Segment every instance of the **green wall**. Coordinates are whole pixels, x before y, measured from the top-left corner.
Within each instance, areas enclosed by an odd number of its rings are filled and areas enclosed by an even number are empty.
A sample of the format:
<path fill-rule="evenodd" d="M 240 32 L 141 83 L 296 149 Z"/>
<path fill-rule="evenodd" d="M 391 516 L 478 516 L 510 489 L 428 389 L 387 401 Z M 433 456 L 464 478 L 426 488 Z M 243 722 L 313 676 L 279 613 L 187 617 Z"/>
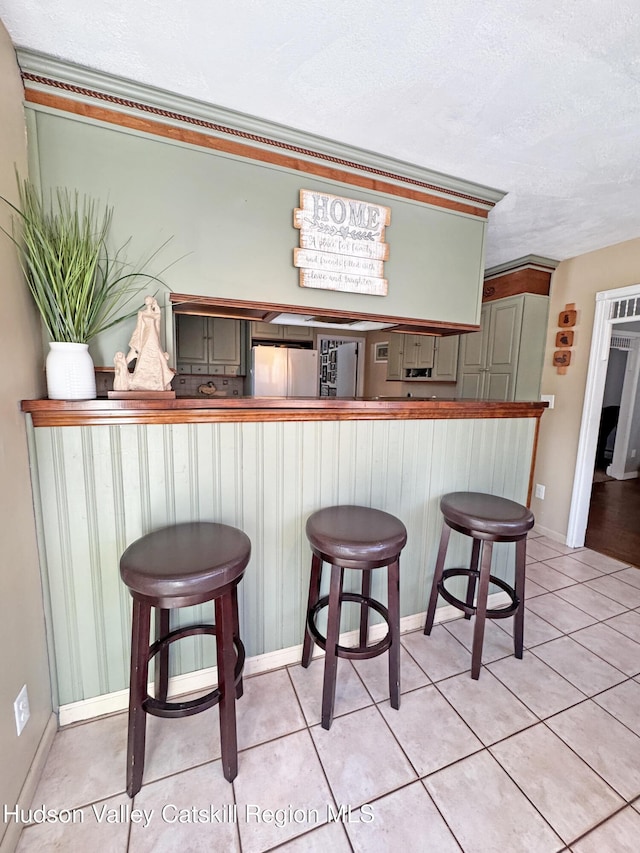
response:
<path fill-rule="evenodd" d="M 113 235 L 116 245 L 133 236 L 128 257 L 134 260 L 146 255 L 171 236 L 171 242 L 156 260 L 155 271 L 179 258 L 163 276 L 173 291 L 200 295 L 460 323 L 477 324 L 479 317 L 486 220 L 307 176 L 297 172 L 104 125 L 66 115 L 29 107 L 32 153 L 43 187 L 66 186 L 97 196 L 115 206 Z M 391 253 L 384 270 L 389 282 L 388 296 L 381 297 L 298 287 L 298 271 L 293 265 L 293 250 L 299 243 L 299 231 L 293 227 L 293 211 L 299 204 L 299 189 L 312 189 L 391 206 L 391 223 L 385 234 Z M 125 349 L 133 323 L 113 330 L 91 346 L 96 364 L 111 364 L 115 350 Z"/>

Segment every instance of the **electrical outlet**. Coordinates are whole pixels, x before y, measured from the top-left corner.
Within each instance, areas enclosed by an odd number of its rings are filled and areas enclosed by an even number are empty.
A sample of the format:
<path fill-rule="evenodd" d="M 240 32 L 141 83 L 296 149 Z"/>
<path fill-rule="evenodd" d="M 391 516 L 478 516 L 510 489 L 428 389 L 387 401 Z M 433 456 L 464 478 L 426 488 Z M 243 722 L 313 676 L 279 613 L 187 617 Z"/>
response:
<path fill-rule="evenodd" d="M 555 396 L 553 395 L 549 395 L 541 394 L 540 397 L 541 402 L 547 402 L 549 410 L 554 408 Z"/>
<path fill-rule="evenodd" d="M 546 487 L 545 486 L 540 484 L 536 484 L 535 487 L 535 497 L 543 500 L 545 496 L 545 491 Z"/>
<path fill-rule="evenodd" d="M 25 683 L 14 702 L 14 711 L 17 734 L 20 735 L 30 716 L 30 711 L 27 687 Z"/>
<path fill-rule="evenodd" d="M 636 456 L 636 449 L 632 449 L 630 452 L 630 456 L 631 458 L 635 458 Z"/>

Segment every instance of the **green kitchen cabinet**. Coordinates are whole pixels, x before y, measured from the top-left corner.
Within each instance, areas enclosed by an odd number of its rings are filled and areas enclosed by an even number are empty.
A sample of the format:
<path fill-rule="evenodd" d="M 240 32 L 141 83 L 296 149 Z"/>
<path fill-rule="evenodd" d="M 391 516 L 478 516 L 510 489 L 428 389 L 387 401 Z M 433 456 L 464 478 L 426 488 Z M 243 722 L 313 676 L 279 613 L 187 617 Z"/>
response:
<path fill-rule="evenodd" d="M 549 297 L 526 293 L 485 303 L 481 313 L 481 331 L 461 336 L 456 395 L 464 399 L 486 399 L 508 401 L 538 400 L 545 348 Z"/>
<path fill-rule="evenodd" d="M 441 337 L 393 333 L 389 337 L 389 344 L 387 368 L 387 380 L 456 382 L 456 377 L 459 336 Z"/>
<path fill-rule="evenodd" d="M 243 345 L 246 332 L 244 321 L 193 315 L 178 315 L 176 319 L 177 359 L 178 373 L 193 373 L 233 375 L 244 375 L 246 371 Z"/>

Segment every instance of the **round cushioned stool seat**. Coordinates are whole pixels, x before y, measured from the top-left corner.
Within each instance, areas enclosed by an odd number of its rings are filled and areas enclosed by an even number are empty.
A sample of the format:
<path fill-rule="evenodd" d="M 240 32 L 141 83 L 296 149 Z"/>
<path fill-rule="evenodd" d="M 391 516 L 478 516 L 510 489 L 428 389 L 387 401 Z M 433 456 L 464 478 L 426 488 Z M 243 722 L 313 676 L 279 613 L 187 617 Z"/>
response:
<path fill-rule="evenodd" d="M 472 492 L 453 492 L 442 497 L 440 505 L 442 513 L 448 524 L 456 529 L 466 529 L 462 532 L 472 531 L 472 535 L 482 538 L 486 536 L 498 541 L 504 538 L 507 541 L 524 534 L 534 526 L 534 515 L 528 508 L 508 499 L 488 494 Z"/>
<path fill-rule="evenodd" d="M 355 564 L 354 568 L 359 568 L 364 561 L 372 568 L 376 564 L 381 567 L 386 565 L 400 553 L 406 543 L 407 537 L 406 528 L 401 521 L 390 514 L 380 510 L 358 506 L 335 506 L 316 511 L 309 517 L 306 527 L 306 534 L 313 549 L 329 558 L 328 562 L 346 567 Z"/>
<path fill-rule="evenodd" d="M 123 554 L 120 563 L 121 578 L 133 593 L 158 600 L 170 599 L 169 607 L 186 606 L 190 603 L 199 603 L 203 596 L 210 597 L 211 591 L 231 584 L 241 575 L 248 563 L 251 551 L 250 539 L 241 530 L 222 524 L 202 522 L 180 524 L 153 532 L 132 543 Z"/>

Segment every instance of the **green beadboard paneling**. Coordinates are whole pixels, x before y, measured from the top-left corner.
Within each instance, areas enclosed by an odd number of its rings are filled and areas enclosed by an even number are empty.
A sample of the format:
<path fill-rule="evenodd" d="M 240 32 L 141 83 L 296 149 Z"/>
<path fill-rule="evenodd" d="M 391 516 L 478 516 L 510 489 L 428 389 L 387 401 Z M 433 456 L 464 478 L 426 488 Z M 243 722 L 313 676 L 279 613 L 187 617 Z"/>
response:
<path fill-rule="evenodd" d="M 399 516 L 408 528 L 408 543 L 401 556 L 401 604 L 403 617 L 425 610 L 441 528 L 439 496 L 453 490 L 487 491 L 525 502 L 535 424 L 533 419 L 455 420 L 412 420 L 36 428 L 37 478 L 42 501 L 43 531 L 60 703 L 67 704 L 127 687 L 131 598 L 119 577 L 119 556 L 130 542 L 159 526 L 192 519 L 221 521 L 244 529 L 252 541 L 252 557 L 240 588 L 241 631 L 250 657 L 301 643 L 311 554 L 304 533 L 305 520 L 314 509 L 337 503 L 354 503 L 378 507 Z M 215 665 L 214 640 L 203 636 L 178 643 L 172 665 L 173 674 Z M 470 540 L 453 532 L 447 565 L 463 565 L 470 555 Z M 512 576 L 512 545 L 497 545 L 494 550 L 494 571 L 503 578 Z M 211 604 L 176 612 L 174 625 L 212 617 Z M 386 601 L 386 571 L 374 572 L 373 593 Z M 348 607 L 344 627 L 355 627 L 355 607 Z M 348 588 L 354 589 L 358 573 L 346 572 Z"/>

